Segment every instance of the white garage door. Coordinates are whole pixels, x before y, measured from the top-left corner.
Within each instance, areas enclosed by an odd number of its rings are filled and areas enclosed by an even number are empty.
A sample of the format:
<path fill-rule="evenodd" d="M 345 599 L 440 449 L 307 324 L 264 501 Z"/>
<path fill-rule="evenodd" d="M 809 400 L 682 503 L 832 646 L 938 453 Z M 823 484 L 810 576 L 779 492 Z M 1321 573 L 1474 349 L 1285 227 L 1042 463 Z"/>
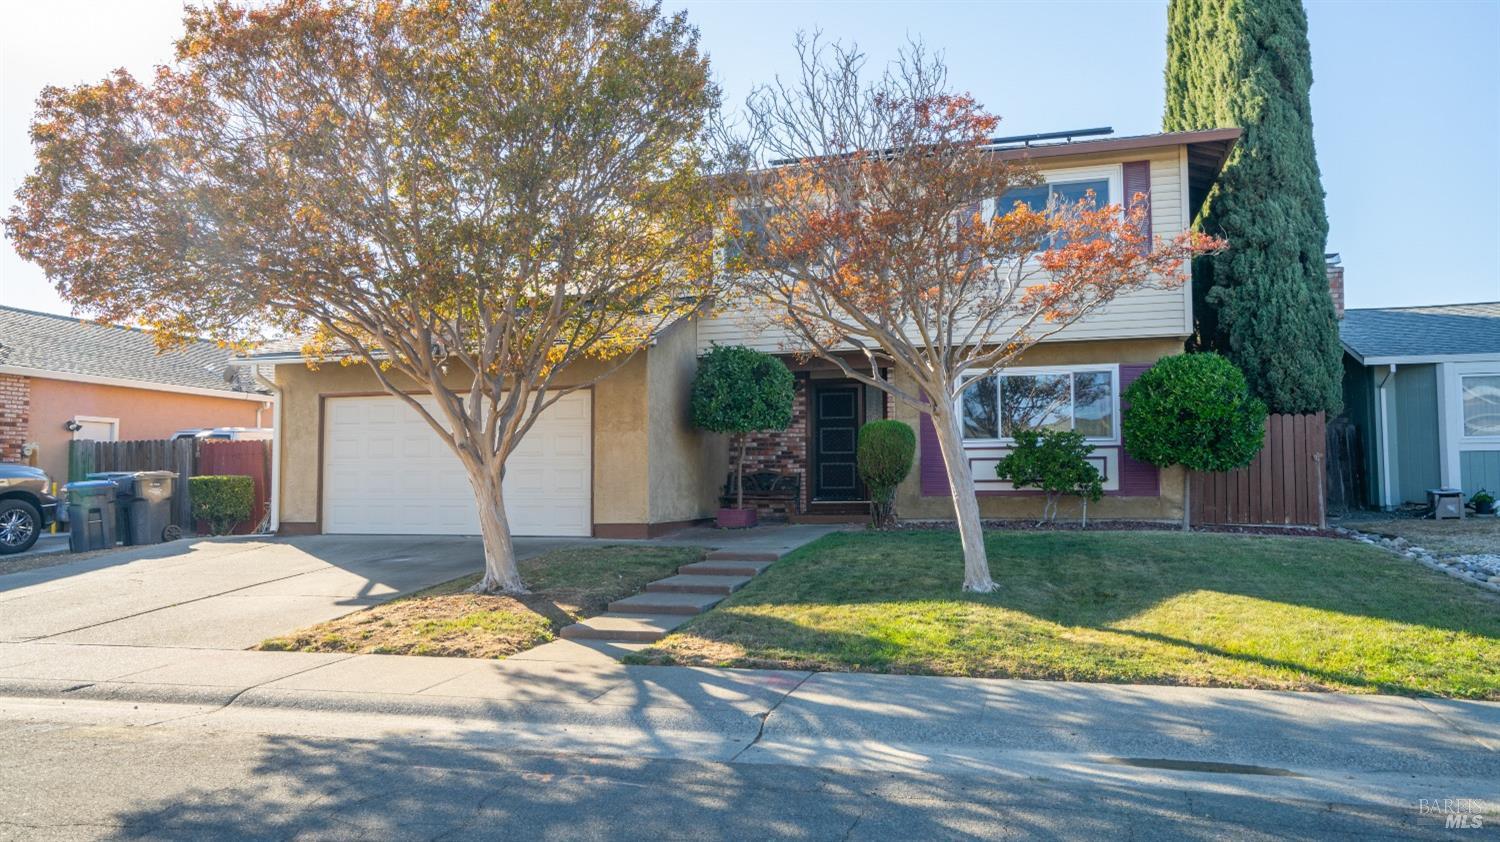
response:
<path fill-rule="evenodd" d="M 323 531 L 327 533 L 391 534 L 479 534 L 475 497 L 459 460 L 414 410 L 396 397 L 329 398 L 326 403 L 323 479 Z M 561 399 L 540 417 L 508 461 L 504 490 L 507 515 L 514 535 L 586 536 L 591 535 L 590 478 L 591 432 L 590 392 L 580 390 Z"/>

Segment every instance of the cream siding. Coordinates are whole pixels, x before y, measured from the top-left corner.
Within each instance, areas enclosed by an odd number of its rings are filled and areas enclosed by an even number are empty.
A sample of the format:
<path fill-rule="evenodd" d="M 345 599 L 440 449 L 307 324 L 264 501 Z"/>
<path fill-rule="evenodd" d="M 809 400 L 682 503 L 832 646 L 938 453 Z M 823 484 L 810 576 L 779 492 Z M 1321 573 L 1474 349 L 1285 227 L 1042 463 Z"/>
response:
<path fill-rule="evenodd" d="M 1144 337 L 1186 337 L 1191 331 L 1191 295 L 1186 283 L 1169 290 L 1153 289 L 1126 294 L 1072 326 L 1061 331 L 1049 341 L 1099 340 Z M 1152 231 L 1157 237 L 1170 238 L 1186 230 L 1192 220 L 1187 217 L 1186 148 L 1180 145 L 1158 149 L 1064 159 L 1046 159 L 1040 169 L 1050 177 L 1063 176 L 1070 169 L 1117 167 L 1131 161 L 1149 160 L 1151 164 Z M 724 307 L 721 312 L 699 321 L 698 338 L 700 351 L 713 344 L 744 345 L 768 352 L 783 352 L 790 349 L 784 331 L 766 325 L 765 313 L 743 308 Z M 1126 197 L 1110 196 L 1112 202 L 1121 202 Z"/>

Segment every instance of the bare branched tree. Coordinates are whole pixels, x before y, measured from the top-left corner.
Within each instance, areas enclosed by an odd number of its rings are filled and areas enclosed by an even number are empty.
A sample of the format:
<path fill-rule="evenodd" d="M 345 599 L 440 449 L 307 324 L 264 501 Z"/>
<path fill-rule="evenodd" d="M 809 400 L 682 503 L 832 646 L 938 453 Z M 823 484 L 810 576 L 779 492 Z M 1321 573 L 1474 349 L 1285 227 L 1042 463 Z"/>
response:
<path fill-rule="evenodd" d="M 1000 201 L 1011 187 L 1037 183 L 1035 172 L 996 153 L 991 138 L 998 121 L 967 95 L 951 91 L 942 61 L 915 43 L 889 69 L 869 80 L 860 51 L 799 37 L 800 75 L 754 91 L 739 122 L 720 121 L 714 132 L 718 169 L 734 197 L 734 215 L 726 217 L 728 266 L 737 279 L 740 309 L 768 314 L 765 327 L 784 332 L 787 350 L 828 360 L 846 374 L 932 416 L 950 484 L 965 560 L 964 589 L 986 593 L 995 587 L 987 563 L 979 511 L 956 404 L 965 389 L 1125 292 L 1184 283 L 1184 261 L 1220 244 L 1190 233 L 1165 243 L 1145 235 L 1145 204 L 1099 205 L 1091 198 L 1041 209 Z"/>

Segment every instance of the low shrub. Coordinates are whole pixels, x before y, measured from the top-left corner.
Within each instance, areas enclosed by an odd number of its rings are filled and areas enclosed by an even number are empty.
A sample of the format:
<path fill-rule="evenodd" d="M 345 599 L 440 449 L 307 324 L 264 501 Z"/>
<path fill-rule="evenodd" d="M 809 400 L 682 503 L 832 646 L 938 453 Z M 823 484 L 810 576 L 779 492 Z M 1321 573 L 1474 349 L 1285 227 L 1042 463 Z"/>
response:
<path fill-rule="evenodd" d="M 241 475 L 205 475 L 188 478 L 193 518 L 207 522 L 212 535 L 225 535 L 252 516 L 254 504 L 254 486 L 252 477 Z"/>
<path fill-rule="evenodd" d="M 1082 524 L 1087 525 L 1087 503 L 1101 499 L 1103 493 L 1101 473 L 1087 458 L 1095 448 L 1086 442 L 1084 434 L 1074 431 L 1047 430 L 1020 430 L 1015 433 L 1015 448 L 997 462 L 996 473 L 999 479 L 1009 482 L 1016 488 L 1036 488 L 1047 494 L 1042 521 L 1055 520 L 1058 498 L 1062 495 L 1078 496 L 1082 503 Z"/>
<path fill-rule="evenodd" d="M 876 528 L 884 528 L 895 521 L 894 496 L 896 488 L 909 474 L 913 464 L 916 446 L 915 434 L 909 424 L 895 420 L 877 420 L 864 425 L 859 429 L 856 458 L 858 471 L 870 494 L 872 522 Z"/>

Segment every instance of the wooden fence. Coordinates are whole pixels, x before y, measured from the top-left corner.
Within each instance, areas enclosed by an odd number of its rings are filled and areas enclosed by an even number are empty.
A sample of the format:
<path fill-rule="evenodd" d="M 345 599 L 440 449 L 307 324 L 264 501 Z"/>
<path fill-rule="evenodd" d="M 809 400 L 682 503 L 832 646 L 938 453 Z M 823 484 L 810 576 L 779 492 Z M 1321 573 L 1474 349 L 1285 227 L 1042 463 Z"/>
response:
<path fill-rule="evenodd" d="M 269 486 L 270 464 L 270 452 L 269 441 L 207 441 L 199 446 L 196 475 L 247 475 L 253 479 L 255 500 L 251 518 L 233 530 L 233 534 L 248 534 L 255 531 L 261 522 L 268 518 L 270 507 Z"/>
<path fill-rule="evenodd" d="M 1323 527 L 1326 523 L 1325 480 L 1326 438 L 1324 413 L 1304 415 L 1272 415 L 1267 418 L 1264 446 L 1253 462 L 1245 468 L 1219 473 L 1191 472 L 1191 517 L 1194 525 L 1258 525 Z"/>
<path fill-rule="evenodd" d="M 241 474 L 251 476 L 255 484 L 256 504 L 251 521 L 237 529 L 237 533 L 253 532 L 269 510 L 270 441 L 205 442 L 186 438 L 177 440 L 152 440 L 113 442 L 73 440 L 69 448 L 69 481 L 83 480 L 90 473 L 108 471 L 170 470 L 177 474 L 172 511 L 172 523 L 187 532 L 194 532 L 188 477 L 209 474 Z"/>

